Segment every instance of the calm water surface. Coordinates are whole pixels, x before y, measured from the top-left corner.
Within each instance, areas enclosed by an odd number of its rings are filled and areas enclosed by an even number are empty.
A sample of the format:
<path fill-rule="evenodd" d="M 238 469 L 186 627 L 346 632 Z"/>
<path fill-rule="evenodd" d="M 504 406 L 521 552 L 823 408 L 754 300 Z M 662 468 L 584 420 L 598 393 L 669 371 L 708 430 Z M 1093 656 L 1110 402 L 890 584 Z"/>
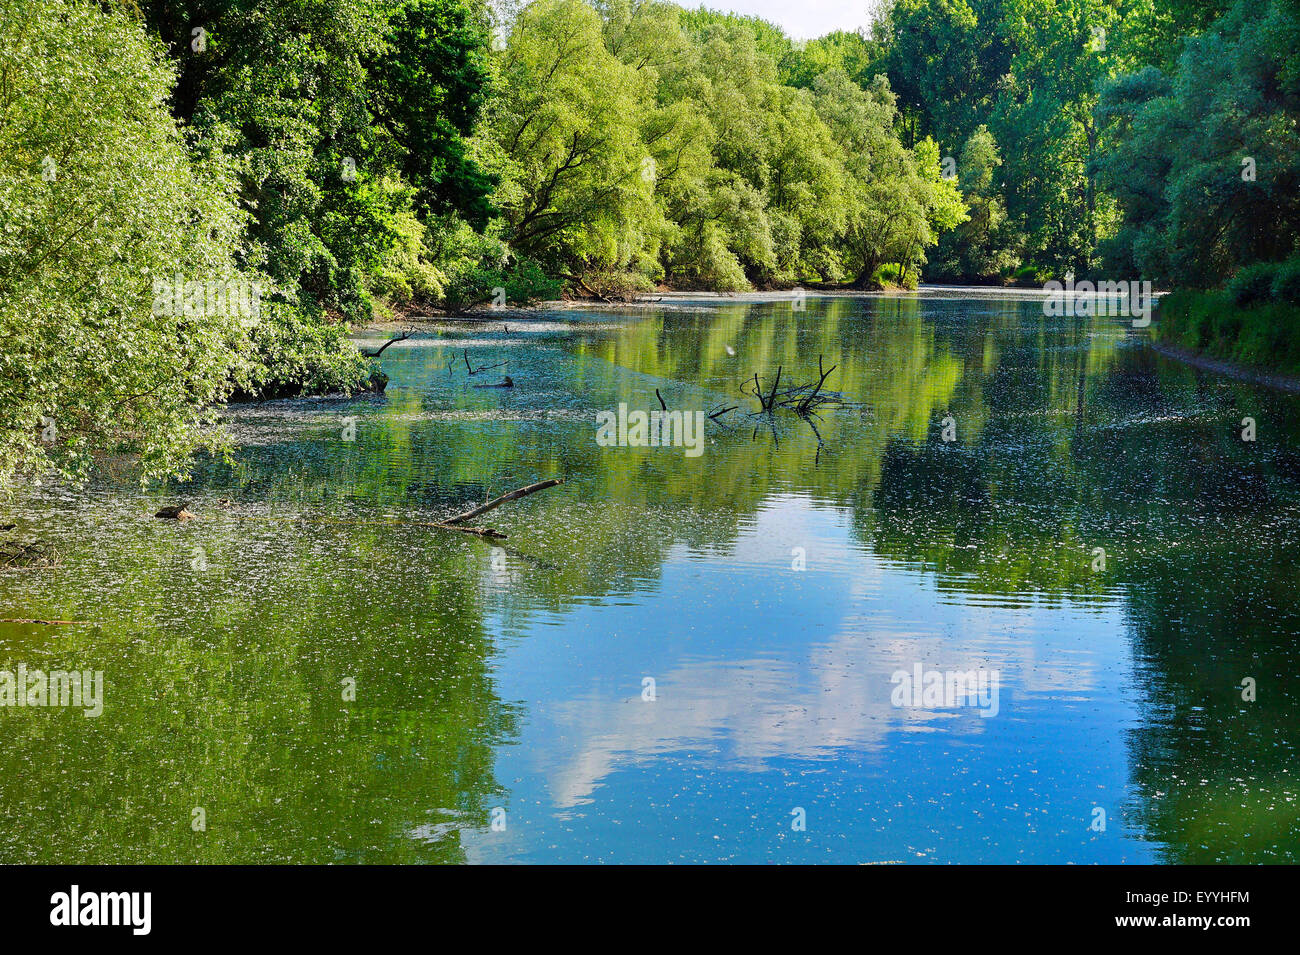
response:
<path fill-rule="evenodd" d="M 1241 862 L 1300 861 L 1300 709 L 1294 674 L 1300 671 L 1300 419 L 1295 399 L 1167 362 L 1114 319 L 1053 319 L 1023 297 L 935 295 L 732 303 L 678 301 L 653 310 L 556 312 L 525 321 L 434 330 L 384 351 L 387 396 L 274 403 L 232 410 L 233 458 L 202 461 L 192 486 L 144 491 L 108 472 L 84 489 L 29 487 L 0 509 L 0 519 L 61 553 L 57 568 L 0 571 L 0 616 L 88 621 L 71 627 L 0 623 L 0 668 L 103 669 L 107 685 L 102 717 L 62 709 L 0 708 L 0 862 Z M 707 426 L 705 452 L 596 446 L 597 410 L 658 407 L 656 387 L 672 409 L 742 408 Z M 854 400 L 810 426 L 789 414 L 768 425 L 737 389 L 754 372 L 813 377 L 819 355 L 838 368 L 827 384 Z M 892 673 L 924 669 L 999 671 L 999 710 L 895 708 Z M 510 536 L 499 544 L 423 526 L 493 494 L 555 475 L 567 482 L 481 519 Z M 150 516 L 181 496 L 201 518 L 182 524 Z M 512 390 L 471 388 L 509 372 Z M 1258 440 L 1240 440 L 1245 416 L 1256 419 Z M 470 364 L 509 366 L 468 377 Z"/>

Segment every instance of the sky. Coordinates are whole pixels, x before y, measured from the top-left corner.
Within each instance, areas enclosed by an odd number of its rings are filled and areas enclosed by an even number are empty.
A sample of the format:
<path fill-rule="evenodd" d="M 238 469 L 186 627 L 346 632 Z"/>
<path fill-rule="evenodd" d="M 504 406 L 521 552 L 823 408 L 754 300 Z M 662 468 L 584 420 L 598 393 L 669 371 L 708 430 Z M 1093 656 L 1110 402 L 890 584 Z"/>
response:
<path fill-rule="evenodd" d="M 870 11 L 879 5 L 879 0 L 703 0 L 704 5 L 710 8 L 746 15 L 757 16 L 781 26 L 790 37 L 797 39 L 812 39 L 837 29 L 853 31 L 870 24 Z M 676 0 L 682 7 L 691 8 L 699 5 L 700 0 Z"/>

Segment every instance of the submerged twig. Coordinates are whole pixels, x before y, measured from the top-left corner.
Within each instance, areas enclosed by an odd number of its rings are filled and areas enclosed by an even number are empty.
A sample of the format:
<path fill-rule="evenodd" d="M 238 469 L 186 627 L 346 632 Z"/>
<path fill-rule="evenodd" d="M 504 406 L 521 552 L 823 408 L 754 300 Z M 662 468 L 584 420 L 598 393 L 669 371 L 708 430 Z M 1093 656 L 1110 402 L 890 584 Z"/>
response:
<path fill-rule="evenodd" d="M 100 621 L 72 620 L 36 619 L 34 618 L 0 618 L 0 623 L 36 624 L 41 625 L 98 625 Z"/>

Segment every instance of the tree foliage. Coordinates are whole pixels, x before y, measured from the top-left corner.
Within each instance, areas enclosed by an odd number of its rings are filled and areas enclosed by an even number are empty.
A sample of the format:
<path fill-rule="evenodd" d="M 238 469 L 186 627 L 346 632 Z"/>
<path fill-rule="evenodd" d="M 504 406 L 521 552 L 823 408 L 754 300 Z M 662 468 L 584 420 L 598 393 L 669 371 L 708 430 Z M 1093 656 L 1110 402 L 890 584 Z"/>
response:
<path fill-rule="evenodd" d="M 521 304 L 569 289 L 621 294 L 661 283 L 724 290 L 824 282 L 869 287 L 930 277 L 997 282 L 1073 272 L 1218 288 L 1238 306 L 1265 287 L 1277 315 L 1293 307 L 1299 215 L 1297 0 L 891 0 L 868 33 L 837 32 L 803 44 L 764 20 L 650 0 L 538 0 L 525 4 L 463 0 L 0 0 L 0 331 L 0 479 L 52 467 L 83 475 L 95 453 L 140 451 L 146 476 L 174 472 L 193 449 L 221 444 L 212 422 L 224 399 L 359 388 L 370 372 L 345 334 L 383 308 L 464 307 L 493 298 Z M 245 285 L 264 291 L 256 317 L 203 307 L 159 308 L 155 282 Z"/>
<path fill-rule="evenodd" d="M 540 0 L 526 8 L 515 23 L 502 63 L 503 100 L 494 130 L 510 164 L 502 201 L 514 247 L 568 273 L 634 271 L 645 279 L 724 289 L 848 279 L 867 286 L 886 259 L 910 266 L 924 260 L 924 252 L 961 214 L 956 190 L 939 176 L 939 157 L 931 147 L 906 148 L 895 135 L 894 100 L 885 81 L 873 75 L 863 87 L 873 56 L 863 40 L 840 35 L 799 51 L 777 28 L 758 19 L 700 11 L 685 12 L 666 3 L 611 0 L 594 8 L 579 0 Z"/>
<path fill-rule="evenodd" d="M 129 18 L 77 0 L 2 0 L 0 15 L 0 343 L 0 485 L 17 473 L 53 468 L 84 475 L 93 455 L 131 447 L 141 452 L 146 475 L 170 474 L 198 447 L 212 445 L 211 409 L 239 374 L 247 330 L 236 313 L 197 314 L 154 308 L 154 283 L 201 273 L 216 282 L 237 278 L 235 255 L 244 218 L 233 200 L 234 180 L 220 153 L 193 158 L 167 107 L 174 74 L 159 49 Z"/>
<path fill-rule="evenodd" d="M 1202 288 L 1217 287 L 1240 269 L 1259 261 L 1280 261 L 1300 248 L 1300 190 L 1300 26 L 1293 3 L 1276 0 L 1267 4 L 1238 3 L 1204 35 L 1190 39 L 1169 75 L 1152 66 L 1118 79 L 1105 88 L 1098 113 L 1114 130 L 1118 146 L 1100 163 L 1106 185 L 1117 197 L 1124 214 L 1123 226 L 1106 248 L 1115 268 L 1132 270 L 1168 283 Z"/>

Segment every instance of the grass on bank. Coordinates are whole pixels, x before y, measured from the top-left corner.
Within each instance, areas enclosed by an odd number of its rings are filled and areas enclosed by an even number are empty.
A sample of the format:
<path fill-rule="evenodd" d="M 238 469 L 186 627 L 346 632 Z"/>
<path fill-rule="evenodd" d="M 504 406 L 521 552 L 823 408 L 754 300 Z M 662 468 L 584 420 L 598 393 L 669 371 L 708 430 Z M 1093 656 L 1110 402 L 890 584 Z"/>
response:
<path fill-rule="evenodd" d="M 1184 289 L 1172 292 L 1160 300 L 1157 327 L 1160 340 L 1235 363 L 1265 369 L 1289 376 L 1300 376 L 1300 253 L 1283 261 L 1258 263 L 1240 270 L 1221 290 Z"/>

